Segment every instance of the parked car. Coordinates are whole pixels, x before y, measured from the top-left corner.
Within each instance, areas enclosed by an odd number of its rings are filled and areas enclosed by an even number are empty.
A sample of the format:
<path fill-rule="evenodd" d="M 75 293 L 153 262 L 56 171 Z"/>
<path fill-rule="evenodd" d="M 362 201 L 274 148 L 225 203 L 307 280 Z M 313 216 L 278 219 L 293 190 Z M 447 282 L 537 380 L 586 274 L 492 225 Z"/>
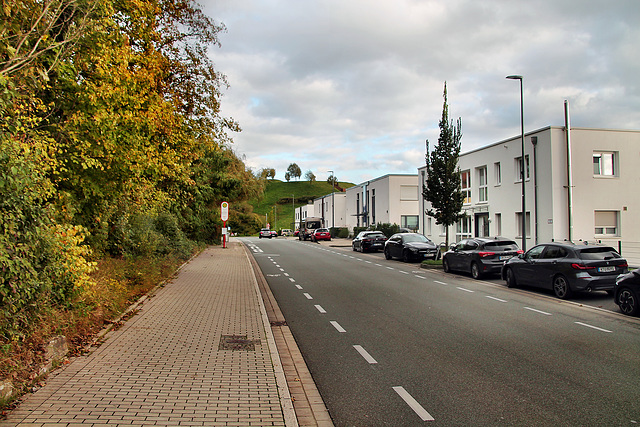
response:
<path fill-rule="evenodd" d="M 326 228 L 319 228 L 315 230 L 314 231 L 311 237 L 311 240 L 314 241 L 324 240 L 331 241 L 331 236 L 330 231 Z"/>
<path fill-rule="evenodd" d="M 358 251 L 362 252 L 383 250 L 387 239 L 383 233 L 379 231 L 361 231 L 352 241 L 352 247 L 353 251 Z"/>
<path fill-rule="evenodd" d="M 300 230 L 298 229 L 296 230 L 295 231 L 293 235 L 296 237 L 298 237 L 300 232 Z"/>
<path fill-rule="evenodd" d="M 574 292 L 583 291 L 606 291 L 612 295 L 615 288 L 616 277 L 629 271 L 627 262 L 614 248 L 607 246 L 583 245 L 561 242 L 538 244 L 526 252 L 510 259 L 503 266 L 501 275 L 509 287 L 521 285 L 540 287 L 553 290 L 557 297 L 563 299 L 570 298 Z"/>
<path fill-rule="evenodd" d="M 448 251 L 444 253 L 442 258 L 443 264 L 443 268 L 444 272 L 458 271 L 471 273 L 473 279 L 479 279 L 486 274 L 495 273 L 500 273 L 503 265 L 505 261 L 523 252 L 518 246 L 515 241 L 501 237 L 493 238 L 474 238 L 464 239 L 450 247 Z"/>
<path fill-rule="evenodd" d="M 288 229 L 282 229 L 281 231 L 281 235 L 284 236 L 292 236 L 293 234 L 292 230 Z"/>
<path fill-rule="evenodd" d="M 636 316 L 640 315 L 640 269 L 636 269 L 628 273 L 617 276 L 614 294 L 614 300 L 624 314 L 629 315 Z"/>
<path fill-rule="evenodd" d="M 269 228 L 262 228 L 259 233 L 259 238 L 271 238 L 272 236 L 271 232 Z"/>
<path fill-rule="evenodd" d="M 385 243 L 384 250 L 384 255 L 387 260 L 394 258 L 402 258 L 404 262 L 409 262 L 413 260 L 438 259 L 439 253 L 438 247 L 429 238 L 417 233 L 396 233 L 389 238 Z"/>

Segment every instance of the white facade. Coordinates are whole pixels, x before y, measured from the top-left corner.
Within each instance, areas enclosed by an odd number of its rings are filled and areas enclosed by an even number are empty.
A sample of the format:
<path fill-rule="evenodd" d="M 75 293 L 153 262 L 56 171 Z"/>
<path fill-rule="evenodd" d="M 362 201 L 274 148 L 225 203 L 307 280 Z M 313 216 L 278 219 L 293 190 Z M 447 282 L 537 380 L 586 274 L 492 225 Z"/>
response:
<path fill-rule="evenodd" d="M 346 221 L 345 217 L 346 209 L 346 194 L 342 192 L 336 192 L 314 199 L 313 207 L 316 214 L 315 216 L 322 217 L 325 228 L 340 227 L 346 227 Z"/>
<path fill-rule="evenodd" d="M 301 219 L 303 220 L 309 217 L 315 217 L 314 205 L 311 203 L 308 204 L 295 209 L 295 219 L 294 230 L 298 230 L 300 227 Z"/>
<path fill-rule="evenodd" d="M 366 227 L 381 223 L 397 224 L 402 227 L 413 229 L 418 229 L 419 206 L 418 201 L 419 197 L 418 188 L 419 181 L 417 175 L 386 175 L 346 189 L 346 225 L 351 231 L 355 227 Z"/>
<path fill-rule="evenodd" d="M 617 248 L 620 241 L 623 256 L 629 259 L 640 259 L 640 200 L 635 193 L 640 184 L 640 131 L 629 131 L 574 128 L 570 131 L 570 156 L 567 156 L 567 136 L 564 127 L 548 127 L 525 134 L 525 162 L 526 248 L 541 242 L 569 240 L 607 243 Z M 521 217 L 522 205 L 521 156 L 521 137 L 518 136 L 460 155 L 459 165 L 463 178 L 463 190 L 468 196 L 462 209 L 468 217 L 450 228 L 450 243 L 469 236 L 492 236 L 501 235 L 522 242 Z M 436 242 L 444 241 L 444 229 L 424 213 L 431 206 L 420 197 L 420 231 Z M 426 166 L 417 169 L 423 183 Z"/>

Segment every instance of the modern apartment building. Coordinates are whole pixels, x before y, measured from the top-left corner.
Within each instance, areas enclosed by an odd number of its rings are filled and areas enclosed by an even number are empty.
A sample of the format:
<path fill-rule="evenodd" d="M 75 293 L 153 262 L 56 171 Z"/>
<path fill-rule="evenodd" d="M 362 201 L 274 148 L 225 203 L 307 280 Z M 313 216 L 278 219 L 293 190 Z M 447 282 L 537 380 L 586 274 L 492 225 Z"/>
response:
<path fill-rule="evenodd" d="M 345 204 L 346 196 L 345 192 L 336 192 L 314 199 L 313 205 L 313 209 L 316 215 L 323 218 L 323 222 L 326 228 L 339 227 L 346 227 L 346 220 L 345 216 L 346 212 L 346 208 Z"/>
<path fill-rule="evenodd" d="M 450 242 L 469 236 L 491 236 L 500 235 L 514 239 L 520 244 L 525 232 L 527 249 L 539 242 L 566 240 L 600 242 L 622 247 L 623 256 L 640 258 L 640 200 L 635 193 L 640 184 L 640 131 L 636 131 L 572 128 L 568 135 L 564 127 L 546 127 L 526 134 L 523 161 L 520 136 L 462 154 L 459 160 L 465 203 L 462 210 L 468 215 L 450 229 Z M 420 197 L 420 231 L 436 242 L 444 241 L 444 229 L 424 213 L 430 205 Z M 524 231 L 522 225 L 522 179 L 524 179 L 526 213 Z M 426 170 L 425 165 L 417 170 L 424 186 Z"/>
<path fill-rule="evenodd" d="M 419 225 L 418 187 L 419 187 L 418 175 L 403 175 L 388 174 L 346 189 L 346 225 L 351 231 L 355 227 L 366 227 L 380 223 L 397 224 L 405 228 L 417 230 Z"/>

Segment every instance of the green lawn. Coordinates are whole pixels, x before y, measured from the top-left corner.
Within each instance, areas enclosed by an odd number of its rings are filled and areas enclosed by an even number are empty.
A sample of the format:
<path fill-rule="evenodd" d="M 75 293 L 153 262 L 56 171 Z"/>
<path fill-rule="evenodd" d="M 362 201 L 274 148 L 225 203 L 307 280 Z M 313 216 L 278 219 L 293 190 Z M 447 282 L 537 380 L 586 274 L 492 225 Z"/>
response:
<path fill-rule="evenodd" d="M 259 200 L 250 200 L 249 202 L 253 207 L 256 214 L 260 215 L 264 223 L 266 216 L 267 216 L 272 229 L 278 230 L 283 229 L 293 229 L 294 217 L 294 204 L 296 208 L 307 204 L 315 198 L 332 193 L 333 187 L 325 181 L 308 182 L 310 181 L 297 181 L 285 182 L 278 180 L 268 180 L 266 188 L 263 197 Z M 355 185 L 351 183 L 339 182 L 338 185 L 346 189 Z M 274 222 L 277 216 L 277 223 Z"/>

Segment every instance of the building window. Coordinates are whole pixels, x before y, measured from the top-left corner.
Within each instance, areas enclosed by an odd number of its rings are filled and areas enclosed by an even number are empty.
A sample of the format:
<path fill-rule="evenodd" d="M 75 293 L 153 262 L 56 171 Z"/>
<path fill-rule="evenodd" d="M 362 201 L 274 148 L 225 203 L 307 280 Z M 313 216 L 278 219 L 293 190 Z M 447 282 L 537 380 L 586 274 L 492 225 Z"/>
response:
<path fill-rule="evenodd" d="M 471 187 L 470 170 L 466 170 L 461 172 L 461 190 L 464 196 L 464 204 L 471 204 Z"/>
<path fill-rule="evenodd" d="M 501 226 L 502 228 L 501 219 L 501 213 L 496 213 L 494 217 L 494 231 L 497 236 L 501 236 L 502 235 L 502 231 Z"/>
<path fill-rule="evenodd" d="M 487 166 L 482 166 L 484 167 L 477 168 L 478 184 L 479 187 L 478 192 L 478 202 L 487 202 L 488 200 L 487 172 Z"/>
<path fill-rule="evenodd" d="M 401 218 L 401 227 L 409 229 L 415 232 L 418 228 L 418 223 L 419 219 L 418 215 L 402 215 Z"/>
<path fill-rule="evenodd" d="M 616 157 L 617 159 L 616 153 L 612 152 L 593 152 L 593 172 L 595 176 L 617 176 Z"/>
<path fill-rule="evenodd" d="M 619 216 L 618 211 L 595 211 L 594 213 L 595 235 L 602 236 L 619 236 L 618 227 L 618 218 Z"/>
<path fill-rule="evenodd" d="M 471 216 L 467 216 L 457 221 L 456 226 L 456 237 L 458 241 L 462 239 L 471 237 Z"/>
<path fill-rule="evenodd" d="M 520 212 L 516 213 L 516 232 L 517 236 L 515 237 L 519 238 L 523 237 L 522 228 L 522 214 L 523 213 Z M 528 212 L 527 211 L 525 220 L 526 232 L 526 237 L 530 237 L 530 213 Z"/>
<path fill-rule="evenodd" d="M 529 155 L 525 155 L 525 164 L 523 169 L 522 157 L 519 157 L 515 159 L 516 174 L 517 180 L 516 178 L 516 182 L 521 182 L 522 180 L 523 172 L 526 172 L 526 180 L 529 180 L 530 178 Z"/>
<path fill-rule="evenodd" d="M 501 166 L 500 162 L 495 162 L 494 165 L 495 185 L 497 186 L 501 185 L 502 177 L 501 170 Z"/>

